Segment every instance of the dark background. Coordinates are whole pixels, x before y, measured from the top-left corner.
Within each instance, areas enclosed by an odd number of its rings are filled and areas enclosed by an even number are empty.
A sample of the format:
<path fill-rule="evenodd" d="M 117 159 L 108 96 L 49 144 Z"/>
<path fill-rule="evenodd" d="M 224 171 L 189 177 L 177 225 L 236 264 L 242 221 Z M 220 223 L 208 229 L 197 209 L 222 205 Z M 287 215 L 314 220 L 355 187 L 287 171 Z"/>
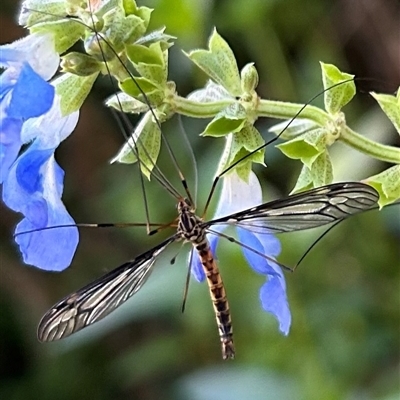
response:
<path fill-rule="evenodd" d="M 178 247 L 163 255 L 145 288 L 112 316 L 66 341 L 50 344 L 39 344 L 36 338 L 36 326 L 42 315 L 55 301 L 159 242 L 163 236 L 147 238 L 144 229 L 118 230 L 84 229 L 73 265 L 63 273 L 49 273 L 24 265 L 12 240 L 13 228 L 20 217 L 1 206 L 0 309 L 0 398 L 5 399 L 217 399 L 395 399 L 399 393 L 399 209 L 397 205 L 380 212 L 372 211 L 344 222 L 319 243 L 295 273 L 287 275 L 288 294 L 293 318 L 291 333 L 287 338 L 279 333 L 275 319 L 261 310 L 257 292 L 265 279 L 252 272 L 244 262 L 239 248 L 226 242 L 220 247 L 219 260 L 230 301 L 234 326 L 237 357 L 233 362 L 222 362 L 216 328 L 206 285 L 192 282 L 185 314 L 180 312 L 186 269 L 186 250 L 181 251 L 176 265 L 169 265 Z M 399 2 L 392 0 L 317 1 L 278 0 L 160 1 L 138 3 L 154 7 L 152 28 L 166 25 L 167 32 L 178 37 L 170 55 L 170 79 L 177 82 L 179 94 L 185 95 L 204 84 L 206 78 L 180 51 L 206 47 L 208 37 L 215 25 L 234 50 L 240 68 L 254 60 L 260 76 L 259 94 L 264 98 L 304 102 L 321 90 L 319 60 L 335 64 L 342 70 L 370 80 L 361 82 L 356 100 L 346 110 L 347 120 L 356 131 L 385 143 L 398 144 L 398 136 L 367 91 L 393 93 L 400 84 Z M 140 183 L 136 166 L 108 165 L 124 140 L 109 112 L 101 103 L 113 90 L 103 78 L 83 106 L 77 131 L 57 150 L 57 160 L 66 172 L 64 201 L 77 222 L 144 221 Z M 215 139 L 199 139 L 198 134 L 206 122 L 183 119 L 183 125 L 196 157 L 199 176 L 199 210 L 203 207 L 223 144 Z M 264 187 L 265 199 L 283 196 L 292 190 L 301 165 L 284 158 L 276 148 L 267 149 L 267 170 L 257 170 Z M 364 179 L 389 166 L 357 154 L 338 143 L 332 150 L 336 180 Z M 283 250 L 280 262 L 293 266 L 318 236 L 319 231 L 282 235 Z M 155 183 L 147 184 L 152 221 L 167 222 L 176 216 L 175 205 Z M 0 23 L 1 44 L 24 36 L 25 31 L 14 23 L 18 2 L 2 0 Z M 176 119 L 165 125 L 165 131 L 191 184 L 194 168 L 187 149 L 182 148 L 182 132 Z M 164 151 L 159 166 L 176 183 L 176 178 Z M 267 127 L 275 121 L 262 120 L 258 126 L 265 138 Z"/>

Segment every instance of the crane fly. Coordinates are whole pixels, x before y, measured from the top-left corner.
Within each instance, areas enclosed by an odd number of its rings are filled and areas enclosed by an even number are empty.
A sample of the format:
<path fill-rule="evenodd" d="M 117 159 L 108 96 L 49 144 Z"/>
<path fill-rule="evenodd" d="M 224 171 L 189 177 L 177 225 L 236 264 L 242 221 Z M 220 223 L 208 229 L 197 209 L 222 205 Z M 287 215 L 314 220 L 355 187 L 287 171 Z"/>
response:
<path fill-rule="evenodd" d="M 368 185 L 356 182 L 331 184 L 253 207 L 222 218 L 206 221 L 196 215 L 192 206 L 188 200 L 180 198 L 178 205 L 177 232 L 157 246 L 106 274 L 79 290 L 67 296 L 54 305 L 42 318 L 38 327 L 38 340 L 46 342 L 62 339 L 102 319 L 126 301 L 140 289 L 150 274 L 157 258 L 172 242 L 183 240 L 192 244 L 201 260 L 206 277 L 216 317 L 222 349 L 223 359 L 234 358 L 235 353 L 232 326 L 229 306 L 224 285 L 217 264 L 211 251 L 206 235 L 210 227 L 219 224 L 239 226 L 249 229 L 252 221 L 257 221 L 257 230 L 261 229 L 270 233 L 279 233 L 303 230 L 328 224 L 369 209 L 375 205 L 379 197 L 375 189 Z"/>
<path fill-rule="evenodd" d="M 63 339 L 104 318 L 141 289 L 152 270 L 159 255 L 173 242 L 182 241 L 191 243 L 201 262 L 206 278 L 216 318 L 224 359 L 234 358 L 235 353 L 230 309 L 224 285 L 207 237 L 207 233 L 219 234 L 211 229 L 214 226 L 224 224 L 250 229 L 254 228 L 265 233 L 280 233 L 303 230 L 328 224 L 369 209 L 375 205 L 378 199 L 378 194 L 374 188 L 362 183 L 352 182 L 331 184 L 260 205 L 220 218 L 208 221 L 196 215 L 194 205 L 184 177 L 179 168 L 175 157 L 164 135 L 160 135 L 166 145 L 172 161 L 179 175 L 188 198 L 182 198 L 154 162 L 150 170 L 140 159 L 137 148 L 140 138 L 131 146 L 140 167 L 146 169 L 178 202 L 178 215 L 175 222 L 161 227 L 176 226 L 177 230 L 173 235 L 156 246 L 95 280 L 77 291 L 66 296 L 45 313 L 38 326 L 38 339 L 42 342 L 49 342 Z M 246 158 L 268 145 L 271 141 L 255 150 L 223 171 L 214 181 L 206 203 L 206 211 L 219 178 Z M 146 96 L 127 67 L 123 63 L 116 52 L 110 46 L 112 51 L 119 60 L 142 94 L 161 131 L 161 126 Z M 93 29 L 96 38 L 100 38 L 108 45 L 107 39 Z M 270 258 L 248 247 L 246 248 L 262 257 Z M 287 126 L 303 111 L 304 105 Z M 122 115 L 123 124 L 130 124 Z M 102 46 L 99 40 L 98 45 L 103 53 Z M 123 108 L 117 96 L 121 112 Z M 129 144 L 129 136 L 123 132 Z M 230 237 L 232 242 L 240 243 Z M 147 204 L 145 210 L 148 217 Z"/>

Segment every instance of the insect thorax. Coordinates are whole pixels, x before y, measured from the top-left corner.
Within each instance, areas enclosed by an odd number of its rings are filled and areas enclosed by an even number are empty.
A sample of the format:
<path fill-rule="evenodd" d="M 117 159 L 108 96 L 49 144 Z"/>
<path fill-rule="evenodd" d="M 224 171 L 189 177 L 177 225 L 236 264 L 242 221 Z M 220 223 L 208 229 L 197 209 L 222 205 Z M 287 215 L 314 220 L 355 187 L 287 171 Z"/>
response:
<path fill-rule="evenodd" d="M 178 204 L 178 208 L 179 218 L 177 232 L 181 237 L 183 239 L 189 241 L 193 243 L 198 244 L 205 241 L 205 231 L 202 225 L 202 219 L 196 215 L 192 209 L 187 201 L 181 200 Z"/>

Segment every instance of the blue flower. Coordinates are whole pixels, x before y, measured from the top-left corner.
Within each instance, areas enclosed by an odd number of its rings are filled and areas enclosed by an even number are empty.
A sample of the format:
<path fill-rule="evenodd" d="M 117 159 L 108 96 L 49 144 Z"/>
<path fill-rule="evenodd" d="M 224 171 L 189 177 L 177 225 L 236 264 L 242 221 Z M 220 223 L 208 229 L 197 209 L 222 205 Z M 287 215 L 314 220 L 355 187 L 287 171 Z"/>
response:
<path fill-rule="evenodd" d="M 54 103 L 49 112 L 40 117 L 31 119 L 24 124 L 22 131 L 22 137 L 35 137 L 32 143 L 17 159 L 12 165 L 3 184 L 3 201 L 9 208 L 22 213 L 25 217 L 16 227 L 16 241 L 19 245 L 25 263 L 47 270 L 60 271 L 68 267 L 71 262 L 79 240 L 77 229 L 72 218 L 68 213 L 61 200 L 63 187 L 64 172 L 55 161 L 54 152 L 60 142 L 66 138 L 75 128 L 79 116 L 78 112 L 62 117 L 57 95 Z M 42 229 L 60 225 L 60 228 L 48 229 Z"/>
<path fill-rule="evenodd" d="M 54 45 L 52 39 L 47 35 L 31 35 L 23 39 L 8 45 L 0 46 L 0 66 L 6 69 L 0 77 L 0 104 L 1 120 L 0 143 L 0 160 L 1 164 L 0 175 L 0 183 L 2 183 L 7 175 L 10 167 L 17 157 L 24 142 L 20 135 L 24 122 L 31 118 L 40 116 L 48 111 L 53 103 L 54 95 L 54 87 L 46 81 L 54 74 L 58 67 L 59 57 L 54 51 Z"/>
<path fill-rule="evenodd" d="M 289 332 L 291 321 L 291 315 L 287 299 L 285 278 L 281 269 L 273 260 L 279 255 L 281 248 L 279 240 L 274 236 L 260 229 L 243 225 L 236 228 L 239 241 L 247 247 L 242 247 L 243 254 L 249 265 L 258 273 L 266 276 L 267 282 L 261 287 L 260 298 L 263 309 L 275 316 L 279 323 L 279 329 L 286 336 Z M 227 215 L 261 204 L 262 200 L 261 188 L 257 178 L 254 173 L 250 174 L 248 183 L 244 182 L 236 173 L 232 173 L 224 178 L 222 191 L 215 217 L 218 218 Z M 193 254 L 191 269 L 196 279 L 201 282 L 206 278 L 200 259 Z M 220 236 L 210 233 L 209 238 L 211 251 L 215 254 Z M 211 227 L 213 232 L 221 232 L 230 224 Z M 261 256 L 255 252 L 264 254 L 267 258 Z"/>
<path fill-rule="evenodd" d="M 16 227 L 16 241 L 19 245 L 25 263 L 44 269 L 59 271 L 64 269 L 70 264 L 78 242 L 78 232 L 76 227 L 52 229 L 45 229 L 53 226 L 75 224 L 61 201 L 64 173 L 55 160 L 54 152 L 58 145 L 74 130 L 79 116 L 78 112 L 65 116 L 61 115 L 60 100 L 55 94 L 54 86 L 46 81 L 55 74 L 59 64 L 59 55 L 55 52 L 52 38 L 48 35 L 33 34 L 19 41 L 0 47 L 0 66 L 7 69 L 1 76 L 0 97 L 1 122 L 0 141 L 0 156 L 1 164 L 0 177 L 3 184 L 3 201 L 10 208 L 23 214 L 24 218 Z M 21 146 L 32 142 L 22 153 Z"/>

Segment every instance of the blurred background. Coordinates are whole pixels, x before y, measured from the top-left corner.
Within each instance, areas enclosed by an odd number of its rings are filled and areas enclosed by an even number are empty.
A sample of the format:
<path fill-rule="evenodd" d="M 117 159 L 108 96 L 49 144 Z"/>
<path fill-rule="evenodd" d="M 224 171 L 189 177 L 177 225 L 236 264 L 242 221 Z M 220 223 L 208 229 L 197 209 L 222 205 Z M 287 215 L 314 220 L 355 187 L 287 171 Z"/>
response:
<path fill-rule="evenodd" d="M 144 229 L 82 229 L 80 244 L 72 266 L 63 273 L 47 273 L 22 264 L 11 234 L 20 217 L 1 205 L 0 310 L 0 399 L 27 399 L 191 399 L 195 400 L 228 399 L 399 399 L 399 375 L 400 299 L 399 206 L 365 213 L 342 223 L 318 244 L 294 273 L 286 276 L 293 326 L 288 337 L 281 336 L 274 318 L 262 311 L 257 294 L 265 278 L 254 273 L 245 263 L 239 247 L 229 243 L 221 243 L 218 256 L 231 307 L 237 356 L 234 361 L 222 361 L 216 326 L 206 284 L 191 283 L 185 314 L 180 311 L 187 268 L 187 248 L 181 250 L 174 266 L 169 263 L 180 247 L 173 247 L 160 257 L 154 272 L 142 290 L 117 311 L 103 321 L 62 342 L 41 345 L 36 338 L 36 327 L 42 315 L 59 299 L 156 244 L 169 233 L 147 238 Z M 206 82 L 204 74 L 192 65 L 182 52 L 205 47 L 214 25 L 232 47 L 240 67 L 254 61 L 260 75 L 259 94 L 264 98 L 304 103 L 322 89 L 319 61 L 336 64 L 341 70 L 369 80 L 361 83 L 355 100 L 346 109 L 346 118 L 352 128 L 381 142 L 398 145 L 398 136 L 367 91 L 393 93 L 400 84 L 400 37 L 399 33 L 400 7 L 397 0 L 339 0 L 335 1 L 259 0 L 157 0 L 137 2 L 154 8 L 152 28 L 166 25 L 168 33 L 178 37 L 170 55 L 170 80 L 176 80 L 180 95 L 186 95 Z M 137 166 L 108 164 L 123 142 L 123 138 L 108 110 L 102 106 L 103 100 L 114 90 L 104 78 L 83 106 L 77 131 L 57 150 L 57 160 L 66 171 L 64 202 L 77 222 L 143 222 L 145 218 Z M 198 134 L 207 121 L 182 120 L 183 134 L 178 118 L 165 124 L 165 131 L 191 184 L 195 169 L 188 149 L 182 146 L 182 135 L 187 134 L 196 159 L 199 176 L 198 209 L 204 207 L 223 142 L 213 139 L 199 139 Z M 267 169 L 257 169 L 267 200 L 287 195 L 293 187 L 301 167 L 300 163 L 284 158 L 272 145 L 266 153 Z M 389 166 L 358 154 L 337 143 L 332 150 L 336 180 L 359 180 L 379 172 Z M 282 235 L 281 262 L 292 267 L 322 231 L 316 231 Z M 175 203 L 152 181 L 147 185 L 151 217 L 154 222 L 167 222 L 176 217 Z M 0 25 L 1 44 L 25 36 L 25 31 L 15 23 L 19 1 L 3 0 L 1 4 Z M 163 151 L 159 166 L 176 183 L 176 175 Z M 266 139 L 268 126 L 278 121 L 261 120 L 258 126 Z"/>

